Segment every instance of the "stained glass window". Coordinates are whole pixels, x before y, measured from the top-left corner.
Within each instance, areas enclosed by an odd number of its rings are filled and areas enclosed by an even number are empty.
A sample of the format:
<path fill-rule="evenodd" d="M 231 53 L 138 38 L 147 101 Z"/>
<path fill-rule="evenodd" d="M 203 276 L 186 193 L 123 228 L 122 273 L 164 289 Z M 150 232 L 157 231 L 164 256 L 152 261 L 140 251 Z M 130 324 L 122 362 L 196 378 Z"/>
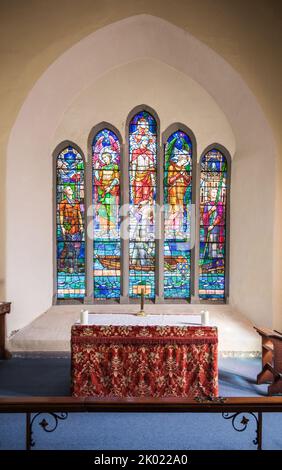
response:
<path fill-rule="evenodd" d="M 158 123 L 151 112 L 143 110 L 134 115 L 129 124 L 129 170 L 123 177 L 125 188 L 129 183 L 129 194 L 121 194 L 121 144 L 118 132 L 110 125 L 100 126 L 92 142 L 92 187 L 89 191 L 93 205 L 93 237 L 88 233 L 89 238 L 87 259 L 91 259 L 93 245 L 93 262 L 86 266 L 85 241 L 86 235 L 85 218 L 86 204 L 84 200 L 85 162 L 75 145 L 65 146 L 56 157 L 56 237 L 57 299 L 84 299 L 86 293 L 86 268 L 88 272 L 87 280 L 93 274 L 93 300 L 117 299 L 126 294 L 128 276 L 129 298 L 140 298 L 143 289 L 146 297 L 155 300 L 157 294 L 161 298 L 162 287 L 164 299 L 191 299 L 191 286 L 193 279 L 194 266 L 191 251 L 193 247 L 195 226 L 194 217 L 194 194 L 192 190 L 192 175 L 196 171 L 193 161 L 194 146 L 190 137 L 180 125 L 169 136 L 164 146 L 163 180 L 157 189 L 158 147 Z M 195 261 L 199 266 L 199 297 L 203 302 L 225 301 L 228 294 L 226 280 L 226 206 L 228 202 L 229 166 L 226 153 L 214 144 L 203 156 L 200 163 L 199 186 L 194 189 L 200 192 L 200 220 L 199 239 L 195 242 L 199 249 L 199 257 Z M 161 241 L 156 242 L 156 196 L 163 192 L 164 209 L 164 230 L 161 234 Z M 129 197 L 129 207 L 123 207 L 125 213 L 121 213 L 121 199 L 126 201 Z M 129 240 L 121 240 L 121 220 L 126 222 L 122 229 L 123 235 L 129 235 Z M 156 272 L 156 253 L 160 263 Z M 129 213 L 129 227 L 125 226 Z M 124 287 L 121 293 L 122 281 Z M 129 252 L 129 257 L 124 256 Z"/>
<path fill-rule="evenodd" d="M 147 297 L 151 298 L 155 298 L 155 215 L 156 193 L 157 137 L 156 121 L 151 114 L 145 111 L 141 111 L 134 116 L 129 125 L 129 193 L 130 207 L 129 248 L 129 297 L 138 297 L 140 292 L 140 286 L 145 285 Z"/>
<path fill-rule="evenodd" d="M 207 300 L 224 300 L 225 296 L 225 269 L 226 235 L 226 207 L 227 163 L 226 158 L 218 149 L 212 149 L 205 154 L 201 161 L 200 202 L 200 248 L 199 271 L 199 298 Z"/>
<path fill-rule="evenodd" d="M 120 219 L 119 215 L 120 209 L 120 145 L 119 140 L 115 133 L 108 129 L 102 129 L 95 137 L 93 141 L 93 194 L 94 216 L 94 247 L 93 251 L 94 257 L 93 261 L 94 275 L 94 298 L 99 299 L 120 298 Z"/>
<path fill-rule="evenodd" d="M 165 148 L 164 175 L 165 228 L 164 247 L 164 298 L 173 298 L 190 299 L 191 294 L 190 290 L 191 264 L 191 245 L 190 240 L 191 228 L 190 224 L 191 220 L 192 188 L 192 144 L 188 135 L 179 129 L 168 138 Z"/>
<path fill-rule="evenodd" d="M 56 193 L 57 206 L 56 215 L 57 251 L 57 299 L 84 298 L 85 294 L 85 241 L 84 218 L 84 162 L 82 156 L 72 146 L 68 146 L 58 155 L 56 165 L 56 180 L 57 178 Z"/>

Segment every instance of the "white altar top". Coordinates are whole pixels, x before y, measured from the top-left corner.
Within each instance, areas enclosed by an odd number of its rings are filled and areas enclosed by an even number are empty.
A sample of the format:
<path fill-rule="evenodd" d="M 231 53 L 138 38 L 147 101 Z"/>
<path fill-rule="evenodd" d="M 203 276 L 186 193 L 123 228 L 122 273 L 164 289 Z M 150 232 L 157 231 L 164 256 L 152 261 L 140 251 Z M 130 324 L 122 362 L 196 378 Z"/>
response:
<path fill-rule="evenodd" d="M 206 314 L 190 315 L 159 315 L 161 314 L 153 315 L 139 316 L 132 314 L 87 314 L 85 310 L 81 316 L 81 320 L 77 320 L 76 324 L 97 325 L 101 326 L 105 325 L 128 326 L 196 326 L 207 325 L 209 324 L 208 319 Z"/>

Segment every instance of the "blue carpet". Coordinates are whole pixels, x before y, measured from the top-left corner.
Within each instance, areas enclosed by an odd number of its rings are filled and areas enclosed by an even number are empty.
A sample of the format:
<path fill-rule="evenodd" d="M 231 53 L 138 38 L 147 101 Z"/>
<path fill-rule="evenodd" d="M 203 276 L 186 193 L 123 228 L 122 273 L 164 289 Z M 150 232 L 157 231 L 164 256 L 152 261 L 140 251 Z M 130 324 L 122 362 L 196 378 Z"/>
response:
<path fill-rule="evenodd" d="M 42 357 L 40 358 L 13 358 L 8 361 L 0 361 L 0 396 L 63 396 L 70 395 L 70 358 L 58 358 Z M 261 360 L 258 358 L 253 359 L 245 358 L 221 358 L 219 361 L 219 394 L 222 396 L 261 396 L 266 395 L 267 385 L 255 385 L 256 377 L 261 368 Z"/>
<path fill-rule="evenodd" d="M 97 414 L 70 414 L 67 420 L 60 423 L 55 433 L 45 433 L 39 425 L 35 426 L 36 449 L 95 449 L 99 450 L 122 449 L 160 449 L 174 450 L 201 449 L 256 449 L 252 442 L 255 437 L 255 422 L 251 416 L 247 430 L 242 433 L 234 431 L 229 420 L 224 420 L 220 414 L 146 413 L 101 413 Z M 14 358 L 9 361 L 0 361 L 0 395 L 5 396 L 64 396 L 70 394 L 70 358 L 42 358 L 38 359 Z M 261 367 L 260 359 L 225 358 L 220 360 L 219 388 L 221 396 L 266 396 L 267 385 L 255 385 L 256 376 Z M 25 417 L 21 414 L 1 414 L 0 419 L 0 449 L 23 449 L 25 441 Z M 282 449 L 282 414 L 263 414 L 263 449 Z"/>

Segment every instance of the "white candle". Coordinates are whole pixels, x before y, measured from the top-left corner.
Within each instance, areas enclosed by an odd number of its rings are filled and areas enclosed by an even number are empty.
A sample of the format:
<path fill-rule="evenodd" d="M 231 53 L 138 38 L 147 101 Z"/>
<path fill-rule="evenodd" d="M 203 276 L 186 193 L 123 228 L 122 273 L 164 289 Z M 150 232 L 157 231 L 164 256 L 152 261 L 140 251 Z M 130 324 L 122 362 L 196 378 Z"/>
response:
<path fill-rule="evenodd" d="M 84 325 L 88 325 L 88 312 L 89 314 L 88 310 L 81 310 L 80 315 L 80 323 Z"/>
<path fill-rule="evenodd" d="M 207 309 L 204 313 L 204 322 L 203 322 L 205 326 L 208 326 L 210 322 L 209 319 L 209 312 Z"/>
<path fill-rule="evenodd" d="M 204 325 L 205 323 L 204 324 L 205 317 L 204 319 L 205 315 L 205 311 L 203 310 L 202 309 L 200 313 L 201 315 L 201 324 Z"/>

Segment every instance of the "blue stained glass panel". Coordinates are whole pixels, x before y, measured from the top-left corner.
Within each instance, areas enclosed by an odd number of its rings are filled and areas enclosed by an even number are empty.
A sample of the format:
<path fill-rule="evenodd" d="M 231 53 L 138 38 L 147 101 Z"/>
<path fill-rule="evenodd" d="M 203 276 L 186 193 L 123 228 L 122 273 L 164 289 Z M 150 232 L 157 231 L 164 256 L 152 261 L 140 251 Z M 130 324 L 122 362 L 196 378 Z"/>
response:
<path fill-rule="evenodd" d="M 94 298 L 99 299 L 115 299 L 120 297 L 120 143 L 116 134 L 112 131 L 106 128 L 97 133 L 93 141 L 93 205 L 94 209 L 93 232 L 94 237 L 93 248 L 94 293 Z"/>
<path fill-rule="evenodd" d="M 200 248 L 199 271 L 199 295 L 201 299 L 208 300 L 224 300 L 225 296 L 225 267 L 226 245 L 226 208 L 227 186 L 227 162 L 225 157 L 218 149 L 212 149 L 202 158 L 201 165 L 200 196 Z"/>
<path fill-rule="evenodd" d="M 129 125 L 129 189 L 130 211 L 129 236 L 129 297 L 139 297 L 140 293 L 139 286 L 146 285 L 145 294 L 148 298 L 155 298 L 155 215 L 156 193 L 157 134 L 156 122 L 152 115 L 145 111 L 141 111 L 134 116 Z"/>
<path fill-rule="evenodd" d="M 82 156 L 71 146 L 69 146 L 61 151 L 57 158 L 56 165 L 56 198 L 57 206 L 56 215 L 57 257 L 57 295 L 58 299 L 82 299 L 85 295 L 85 243 L 84 212 L 84 162 Z"/>
<path fill-rule="evenodd" d="M 164 261 L 164 297 L 169 298 L 190 299 L 191 295 L 191 215 L 192 193 L 192 143 L 188 135 L 181 130 L 179 130 L 170 135 L 165 146 L 164 179 L 165 224 Z"/>

